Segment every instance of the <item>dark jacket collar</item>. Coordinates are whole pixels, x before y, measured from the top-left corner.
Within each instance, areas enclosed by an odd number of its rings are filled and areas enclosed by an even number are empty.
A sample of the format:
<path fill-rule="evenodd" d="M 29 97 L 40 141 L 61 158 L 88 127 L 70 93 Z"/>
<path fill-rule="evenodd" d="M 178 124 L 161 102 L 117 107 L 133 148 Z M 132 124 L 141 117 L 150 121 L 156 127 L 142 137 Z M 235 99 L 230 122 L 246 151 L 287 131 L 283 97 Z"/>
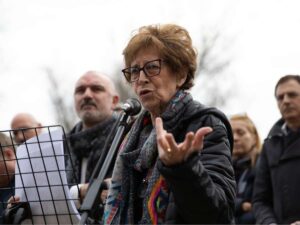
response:
<path fill-rule="evenodd" d="M 283 136 L 284 132 L 283 132 L 282 128 L 285 122 L 283 119 L 284 118 L 280 118 L 273 126 L 270 131 L 268 135 L 267 136 L 268 139 L 273 137 L 274 136 Z"/>
<path fill-rule="evenodd" d="M 270 131 L 267 137 L 267 139 L 269 139 L 275 137 L 287 136 L 288 134 L 294 132 L 290 129 L 289 129 L 283 118 L 280 118 L 273 126 Z"/>

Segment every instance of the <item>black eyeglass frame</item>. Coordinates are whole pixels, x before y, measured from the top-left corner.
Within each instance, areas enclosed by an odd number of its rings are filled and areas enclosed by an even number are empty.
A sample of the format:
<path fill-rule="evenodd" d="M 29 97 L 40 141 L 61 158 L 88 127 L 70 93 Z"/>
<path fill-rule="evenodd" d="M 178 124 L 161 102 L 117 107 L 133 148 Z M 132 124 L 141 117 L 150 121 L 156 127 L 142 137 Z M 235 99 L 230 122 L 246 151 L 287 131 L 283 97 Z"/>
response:
<path fill-rule="evenodd" d="M 149 77 L 153 77 L 159 75 L 161 71 L 161 68 L 162 62 L 165 60 L 161 59 L 154 59 L 156 60 L 147 61 L 143 66 L 143 67 L 136 66 L 134 67 L 128 67 L 124 69 L 121 70 L 123 74 L 124 75 L 126 80 L 130 83 L 132 83 L 138 80 L 139 78 L 139 76 L 137 76 L 137 78 L 133 80 L 131 78 L 131 73 L 127 71 L 131 69 L 131 68 L 138 69 L 138 73 L 140 74 L 140 71 L 143 71 L 146 76 Z M 157 61 L 159 62 L 159 69 L 157 73 L 158 74 L 150 75 L 146 72 L 145 67 L 150 63 L 154 62 Z"/>

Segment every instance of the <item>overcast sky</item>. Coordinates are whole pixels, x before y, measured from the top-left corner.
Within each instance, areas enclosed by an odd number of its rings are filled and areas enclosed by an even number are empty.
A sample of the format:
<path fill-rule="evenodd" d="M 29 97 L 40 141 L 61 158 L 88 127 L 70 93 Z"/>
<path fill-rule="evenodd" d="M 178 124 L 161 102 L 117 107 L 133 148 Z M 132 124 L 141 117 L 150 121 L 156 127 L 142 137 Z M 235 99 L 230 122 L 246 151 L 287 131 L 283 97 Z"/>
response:
<path fill-rule="evenodd" d="M 201 35 L 217 30 L 225 40 L 229 40 L 227 51 L 219 51 L 220 56 L 231 56 L 233 60 L 226 72 L 232 74 L 226 82 L 233 82 L 237 93 L 231 100 L 231 105 L 222 110 L 228 115 L 236 113 L 247 112 L 256 124 L 263 139 L 272 125 L 280 117 L 273 94 L 274 87 L 278 79 L 285 74 L 299 74 L 300 68 L 299 58 L 300 52 L 300 34 L 299 30 L 300 18 L 299 8 L 300 2 L 296 0 L 190 0 L 154 0 L 150 1 L 138 0 L 33 0 L 0 0 L 0 130 L 9 129 L 11 119 L 17 112 L 30 112 L 45 125 L 52 125 L 56 123 L 53 114 L 49 94 L 49 86 L 44 68 L 51 67 L 58 76 L 66 97 L 71 99 L 75 81 L 85 72 L 92 69 L 102 71 L 108 74 L 113 74 L 118 67 L 122 66 L 122 51 L 134 30 L 141 26 L 156 23 L 176 23 L 187 28 L 194 42 L 195 47 L 201 49 Z M 198 93 L 203 83 L 198 83 L 192 90 L 193 97 L 200 101 L 205 100 Z"/>

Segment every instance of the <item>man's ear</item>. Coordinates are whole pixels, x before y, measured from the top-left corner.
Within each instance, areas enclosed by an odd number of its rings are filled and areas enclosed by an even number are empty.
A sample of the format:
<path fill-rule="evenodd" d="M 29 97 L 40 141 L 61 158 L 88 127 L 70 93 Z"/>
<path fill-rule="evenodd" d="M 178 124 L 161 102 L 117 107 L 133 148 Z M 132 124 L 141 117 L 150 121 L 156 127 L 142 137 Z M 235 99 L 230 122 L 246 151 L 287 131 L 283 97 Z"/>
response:
<path fill-rule="evenodd" d="M 112 99 L 112 101 L 113 105 L 112 103 L 113 109 L 116 108 L 117 104 L 118 106 L 119 100 L 119 96 L 118 95 L 114 95 Z"/>

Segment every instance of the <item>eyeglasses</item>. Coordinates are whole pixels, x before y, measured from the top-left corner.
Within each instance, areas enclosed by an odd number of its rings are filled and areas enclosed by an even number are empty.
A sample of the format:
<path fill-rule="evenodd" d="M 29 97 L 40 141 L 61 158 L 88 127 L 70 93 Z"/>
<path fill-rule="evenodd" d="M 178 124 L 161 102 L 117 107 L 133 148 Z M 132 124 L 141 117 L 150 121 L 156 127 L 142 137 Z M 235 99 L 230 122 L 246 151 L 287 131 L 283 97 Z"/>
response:
<path fill-rule="evenodd" d="M 152 60 L 145 63 L 143 67 L 136 66 L 123 69 L 122 71 L 125 77 L 128 82 L 132 83 L 138 80 L 140 75 L 140 71 L 142 70 L 147 77 L 151 77 L 159 75 L 161 70 L 161 62 L 164 60 L 160 59 L 154 59 L 156 60 Z"/>

